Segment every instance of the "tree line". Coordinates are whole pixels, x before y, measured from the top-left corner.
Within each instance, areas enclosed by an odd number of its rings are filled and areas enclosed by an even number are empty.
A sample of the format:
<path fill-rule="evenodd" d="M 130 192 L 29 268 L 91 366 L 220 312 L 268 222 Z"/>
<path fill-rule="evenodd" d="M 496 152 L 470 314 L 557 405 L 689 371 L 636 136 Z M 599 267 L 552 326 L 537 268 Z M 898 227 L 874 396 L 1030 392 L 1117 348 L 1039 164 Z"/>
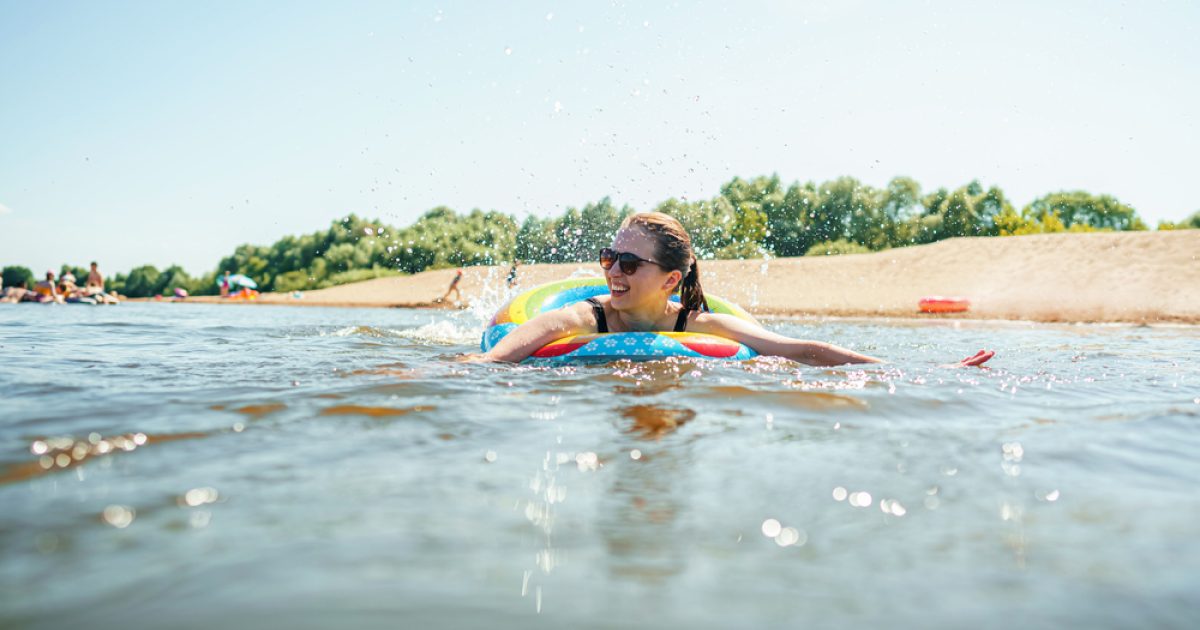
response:
<path fill-rule="evenodd" d="M 818 184 L 813 182 L 784 184 L 777 175 L 728 181 L 714 198 L 701 200 L 669 199 L 653 209 L 676 216 L 690 232 L 696 252 L 701 259 L 802 256 L 859 253 L 933 242 L 959 236 L 1004 236 L 1042 233 L 1141 230 L 1149 229 L 1133 208 L 1110 196 L 1077 191 L 1049 193 L 1017 211 L 1000 188 L 973 181 L 955 189 L 940 188 L 925 194 L 914 179 L 898 176 L 879 189 L 847 176 Z M 627 204 L 617 208 L 608 197 L 579 208 L 569 207 L 558 217 L 527 216 L 523 221 L 503 212 L 474 210 L 464 214 L 443 206 L 428 211 L 410 226 L 400 228 L 352 215 L 333 221 L 328 229 L 304 235 L 284 237 L 271 246 L 244 244 L 219 261 L 215 269 L 195 278 L 175 264 L 161 271 L 147 264 L 107 279 L 108 289 L 134 298 L 168 294 L 180 287 L 195 295 L 218 293 L 217 278 L 226 271 L 244 274 L 256 280 L 261 290 L 285 292 L 315 289 L 372 278 L 449 267 L 502 264 L 514 261 L 556 263 L 592 261 L 632 209 Z M 1180 222 L 1160 222 L 1158 229 L 1200 229 L 1200 211 Z M 24 266 L 3 268 L 5 287 L 33 276 Z M 86 269 L 64 265 L 79 278 L 86 277 Z"/>

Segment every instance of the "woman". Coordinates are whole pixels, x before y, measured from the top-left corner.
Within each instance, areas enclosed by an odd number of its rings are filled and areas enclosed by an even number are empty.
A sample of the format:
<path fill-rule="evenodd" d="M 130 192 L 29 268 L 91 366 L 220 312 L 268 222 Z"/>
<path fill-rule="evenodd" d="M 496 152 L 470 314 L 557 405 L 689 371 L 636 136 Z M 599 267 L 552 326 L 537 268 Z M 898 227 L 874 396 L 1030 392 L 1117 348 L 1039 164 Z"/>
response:
<path fill-rule="evenodd" d="M 64 298 L 57 290 L 54 272 L 48 269 L 45 276 L 45 280 L 35 283 L 34 290 L 38 296 L 38 301 L 45 303 L 53 302 L 56 303 L 64 303 Z"/>
<path fill-rule="evenodd" d="M 814 366 L 830 366 L 854 363 L 878 363 L 882 360 L 827 343 L 794 339 L 768 331 L 759 325 L 734 316 L 707 312 L 697 264 L 687 232 L 677 220 L 663 213 L 649 212 L 632 215 L 621 224 L 611 247 L 601 250 L 600 259 L 610 294 L 539 315 L 515 329 L 486 353 L 464 357 L 469 361 L 521 361 L 551 341 L 572 335 L 611 332 L 683 331 L 712 334 L 738 341 L 762 355 L 783 357 Z M 975 355 L 949 367 L 979 366 L 990 359 L 995 353 L 981 351 Z M 668 300 L 675 292 L 681 293 L 679 305 Z"/>

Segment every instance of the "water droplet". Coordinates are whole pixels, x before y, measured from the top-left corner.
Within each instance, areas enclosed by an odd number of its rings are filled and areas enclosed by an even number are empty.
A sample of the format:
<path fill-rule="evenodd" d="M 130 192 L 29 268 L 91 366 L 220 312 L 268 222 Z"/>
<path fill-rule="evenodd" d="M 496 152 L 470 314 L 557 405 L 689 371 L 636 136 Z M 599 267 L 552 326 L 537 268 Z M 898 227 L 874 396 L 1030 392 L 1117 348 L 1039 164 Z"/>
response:
<path fill-rule="evenodd" d="M 193 488 L 187 491 L 182 498 L 182 504 L 190 507 L 194 507 L 215 502 L 219 497 L 218 491 L 214 488 L 210 487 Z"/>
<path fill-rule="evenodd" d="M 845 500 L 848 495 L 848 491 L 843 487 L 840 486 L 833 489 L 832 494 L 833 499 L 840 502 Z"/>
<path fill-rule="evenodd" d="M 135 512 L 132 508 L 121 505 L 110 505 L 102 511 L 102 518 L 105 523 L 117 528 L 126 528 L 132 523 L 135 517 Z"/>
<path fill-rule="evenodd" d="M 770 538 L 774 538 L 779 535 L 782 530 L 782 526 L 780 522 L 773 518 L 769 518 L 762 523 L 761 530 L 764 536 Z"/>
<path fill-rule="evenodd" d="M 512 55 L 513 51 L 512 47 L 506 47 L 504 50 L 504 54 L 507 55 Z"/>
<path fill-rule="evenodd" d="M 801 531 L 791 527 L 786 527 L 781 530 L 778 535 L 774 537 L 774 541 L 781 547 L 785 547 L 803 543 L 800 542 L 801 538 Z"/>

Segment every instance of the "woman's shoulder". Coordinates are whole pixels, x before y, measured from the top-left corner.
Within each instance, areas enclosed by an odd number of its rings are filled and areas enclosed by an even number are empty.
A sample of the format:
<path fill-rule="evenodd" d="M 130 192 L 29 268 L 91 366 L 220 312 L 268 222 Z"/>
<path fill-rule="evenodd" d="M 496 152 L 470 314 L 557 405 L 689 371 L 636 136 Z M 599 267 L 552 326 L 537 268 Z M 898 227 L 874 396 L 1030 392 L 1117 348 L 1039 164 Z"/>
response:
<path fill-rule="evenodd" d="M 689 320 L 688 331 L 693 332 L 715 334 L 720 334 L 734 327 L 750 323 L 743 319 L 733 315 L 703 311 L 694 311 L 689 314 Z"/>
<path fill-rule="evenodd" d="M 570 304 L 558 309 L 541 314 L 537 318 L 546 319 L 573 328 L 588 327 L 595 328 L 595 318 L 593 314 L 593 306 L 585 300 Z"/>

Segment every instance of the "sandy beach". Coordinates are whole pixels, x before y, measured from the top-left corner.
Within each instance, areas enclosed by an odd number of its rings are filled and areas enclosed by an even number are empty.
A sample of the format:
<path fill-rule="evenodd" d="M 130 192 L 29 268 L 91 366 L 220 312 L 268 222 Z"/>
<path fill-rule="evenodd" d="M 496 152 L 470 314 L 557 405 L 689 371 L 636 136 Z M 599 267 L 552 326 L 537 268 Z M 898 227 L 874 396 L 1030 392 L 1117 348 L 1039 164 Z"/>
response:
<path fill-rule="evenodd" d="M 1177 231 L 1030 235 L 998 238 L 962 238 L 868 254 L 778 259 L 703 261 L 701 266 L 704 290 L 738 302 L 752 312 L 761 315 L 903 317 L 931 317 L 917 312 L 918 299 L 935 295 L 962 297 L 971 301 L 971 311 L 956 317 L 1062 322 L 1200 323 L 1200 230 Z M 432 302 L 444 292 L 455 272 L 448 269 L 401 277 L 384 278 L 303 293 L 299 300 L 289 294 L 264 294 L 254 303 L 317 306 L 381 307 L 455 307 Z M 506 278 L 508 267 L 468 267 L 460 286 L 466 303 L 497 292 Z M 598 264 L 522 265 L 518 277 L 519 287 L 531 287 L 576 274 L 600 274 Z M 196 297 L 191 301 L 237 303 L 214 297 Z"/>

